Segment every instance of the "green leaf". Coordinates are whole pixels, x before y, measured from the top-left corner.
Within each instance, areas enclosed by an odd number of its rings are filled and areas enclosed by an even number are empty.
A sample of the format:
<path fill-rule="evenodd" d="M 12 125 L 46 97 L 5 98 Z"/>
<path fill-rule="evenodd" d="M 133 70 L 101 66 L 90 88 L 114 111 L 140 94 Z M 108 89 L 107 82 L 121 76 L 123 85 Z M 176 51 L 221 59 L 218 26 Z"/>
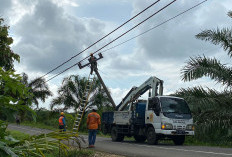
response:
<path fill-rule="evenodd" d="M 12 151 L 10 147 L 7 146 L 4 142 L 0 141 L 0 149 L 6 153 L 7 154 L 11 156 L 12 157 L 18 157 L 18 155 L 17 155 Z"/>

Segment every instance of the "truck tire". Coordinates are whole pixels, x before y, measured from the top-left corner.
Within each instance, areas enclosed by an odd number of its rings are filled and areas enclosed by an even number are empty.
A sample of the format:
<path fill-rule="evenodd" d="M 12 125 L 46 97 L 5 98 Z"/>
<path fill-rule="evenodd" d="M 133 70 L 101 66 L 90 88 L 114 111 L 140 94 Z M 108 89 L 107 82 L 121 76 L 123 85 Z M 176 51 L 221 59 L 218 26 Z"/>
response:
<path fill-rule="evenodd" d="M 173 137 L 173 141 L 175 145 L 183 145 L 185 141 L 185 135 L 178 135 L 180 136 L 175 136 Z"/>
<path fill-rule="evenodd" d="M 146 141 L 146 136 L 140 135 L 134 135 L 134 140 L 135 138 L 136 142 L 142 143 L 142 142 Z"/>
<path fill-rule="evenodd" d="M 153 145 L 158 143 L 158 140 L 157 140 L 155 131 L 153 127 L 149 127 L 147 130 L 147 142 L 149 145 Z"/>
<path fill-rule="evenodd" d="M 112 141 L 119 142 L 123 141 L 124 139 L 124 135 L 118 133 L 116 126 L 113 126 L 111 130 L 111 135 Z"/>

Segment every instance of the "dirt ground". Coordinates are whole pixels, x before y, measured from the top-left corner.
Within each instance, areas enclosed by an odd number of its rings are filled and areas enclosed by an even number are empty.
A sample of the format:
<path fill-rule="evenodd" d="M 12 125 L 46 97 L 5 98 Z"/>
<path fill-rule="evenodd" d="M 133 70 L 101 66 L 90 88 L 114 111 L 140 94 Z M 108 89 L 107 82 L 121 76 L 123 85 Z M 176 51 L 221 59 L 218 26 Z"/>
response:
<path fill-rule="evenodd" d="M 94 156 L 95 157 L 126 157 L 124 156 L 118 155 L 106 153 L 104 152 L 99 152 L 97 151 Z"/>

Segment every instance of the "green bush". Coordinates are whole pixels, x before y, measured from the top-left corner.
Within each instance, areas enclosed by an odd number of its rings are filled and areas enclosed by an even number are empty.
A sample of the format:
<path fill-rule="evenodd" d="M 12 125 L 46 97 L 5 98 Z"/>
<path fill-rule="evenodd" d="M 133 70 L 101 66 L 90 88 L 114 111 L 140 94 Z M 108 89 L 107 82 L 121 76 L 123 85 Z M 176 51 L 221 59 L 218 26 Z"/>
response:
<path fill-rule="evenodd" d="M 12 130 L 10 130 L 8 131 L 10 135 L 14 138 L 18 140 L 23 140 L 28 138 L 31 136 L 29 134 L 21 133 L 23 132 Z"/>
<path fill-rule="evenodd" d="M 44 129 L 57 130 L 59 128 L 59 124 L 58 120 L 60 116 L 60 113 L 58 112 L 51 111 L 41 108 L 43 109 L 36 110 L 36 116 L 37 114 L 36 121 L 37 122 L 33 122 L 33 121 L 30 115 L 27 115 L 26 117 L 27 121 L 26 121 L 22 124 L 34 127 L 42 128 Z M 70 113 L 65 113 L 66 122 L 68 129 L 72 129 L 74 120 L 74 114 Z"/>
<path fill-rule="evenodd" d="M 0 140 L 4 139 L 4 137 L 8 134 L 6 133 L 7 123 L 5 122 L 0 120 Z"/>

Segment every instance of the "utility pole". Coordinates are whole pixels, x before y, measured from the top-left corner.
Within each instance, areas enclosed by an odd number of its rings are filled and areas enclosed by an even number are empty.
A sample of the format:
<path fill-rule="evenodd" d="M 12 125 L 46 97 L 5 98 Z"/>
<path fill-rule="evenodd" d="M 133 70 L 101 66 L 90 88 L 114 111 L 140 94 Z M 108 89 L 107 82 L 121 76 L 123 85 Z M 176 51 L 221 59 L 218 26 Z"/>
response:
<path fill-rule="evenodd" d="M 89 61 L 90 62 L 82 66 L 80 62 L 78 65 L 80 69 L 81 69 L 89 65 L 91 66 L 92 69 L 93 67 L 93 70 L 96 74 L 105 91 L 111 103 L 115 110 L 116 108 L 116 103 L 115 105 L 114 101 L 111 96 L 105 84 L 100 75 L 98 71 L 97 64 L 97 60 L 102 59 L 103 57 L 101 53 L 99 53 L 99 57 L 98 58 L 94 57 L 95 59 L 94 58 L 95 65 L 92 60 L 91 62 L 91 59 L 88 59 Z"/>

